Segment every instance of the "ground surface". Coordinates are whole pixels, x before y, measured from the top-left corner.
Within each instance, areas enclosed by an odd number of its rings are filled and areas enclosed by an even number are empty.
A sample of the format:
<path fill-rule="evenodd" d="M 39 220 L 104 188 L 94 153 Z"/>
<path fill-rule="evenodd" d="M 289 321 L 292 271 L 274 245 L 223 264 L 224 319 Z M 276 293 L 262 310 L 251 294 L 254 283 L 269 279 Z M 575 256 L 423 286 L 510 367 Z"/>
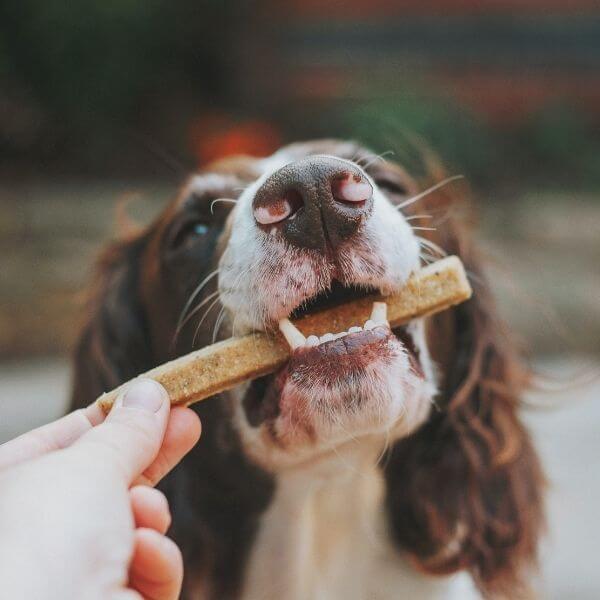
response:
<path fill-rule="evenodd" d="M 533 433 L 550 481 L 549 504 L 550 531 L 543 551 L 543 574 L 540 597 L 549 600 L 597 600 L 600 596 L 600 564 L 596 547 L 600 536 L 600 519 L 598 515 L 600 496 L 600 362 L 583 359 L 539 359 L 538 368 L 548 377 L 544 385 L 554 387 L 555 391 L 531 394 L 530 399 L 536 405 L 545 404 L 546 408 L 526 411 L 525 418 Z M 45 422 L 61 414 L 65 408 L 69 379 L 68 364 L 63 360 L 46 360 L 0 364 L 0 442 L 28 428 Z"/>

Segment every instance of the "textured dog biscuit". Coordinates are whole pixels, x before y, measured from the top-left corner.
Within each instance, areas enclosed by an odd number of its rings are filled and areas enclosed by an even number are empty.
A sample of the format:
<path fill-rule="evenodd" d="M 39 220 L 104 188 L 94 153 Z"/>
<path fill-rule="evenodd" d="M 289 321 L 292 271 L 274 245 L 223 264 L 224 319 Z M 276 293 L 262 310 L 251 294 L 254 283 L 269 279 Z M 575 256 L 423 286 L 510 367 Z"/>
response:
<path fill-rule="evenodd" d="M 289 345 L 279 333 L 271 335 L 259 332 L 240 337 L 227 339 L 164 364 L 142 375 L 159 381 L 165 387 L 173 405 L 186 405 L 209 397 L 244 382 L 273 372 L 283 365 L 290 355 Z M 328 332 L 346 331 L 353 325 L 360 325 L 369 319 L 373 302 L 384 299 L 387 304 L 387 317 L 392 328 L 416 318 L 439 312 L 469 298 L 472 292 L 460 259 L 455 256 L 449 256 L 420 270 L 411 277 L 401 292 L 391 296 L 371 296 L 353 301 L 309 315 L 295 321 L 296 327 L 306 335 L 312 334 L 320 336 Z M 127 384 L 101 396 L 97 401 L 107 413 L 114 401 Z"/>

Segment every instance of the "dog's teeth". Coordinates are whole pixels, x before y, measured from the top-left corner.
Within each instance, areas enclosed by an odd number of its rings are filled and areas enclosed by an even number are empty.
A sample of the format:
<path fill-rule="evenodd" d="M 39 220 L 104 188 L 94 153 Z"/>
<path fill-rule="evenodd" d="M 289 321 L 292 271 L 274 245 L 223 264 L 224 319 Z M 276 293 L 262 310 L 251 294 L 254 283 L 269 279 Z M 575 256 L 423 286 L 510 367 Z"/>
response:
<path fill-rule="evenodd" d="M 292 349 L 295 349 L 305 344 L 306 340 L 305 336 L 298 330 L 288 318 L 285 318 L 279 321 L 279 328 L 281 332 L 284 336 Z"/>
<path fill-rule="evenodd" d="M 387 304 L 384 302 L 373 302 L 372 312 L 370 318 L 376 325 L 387 325 Z"/>
<path fill-rule="evenodd" d="M 364 330 L 371 330 L 376 327 L 376 326 L 375 322 L 369 319 L 369 320 L 366 321 L 364 325 Z"/>
<path fill-rule="evenodd" d="M 337 339 L 345 336 L 349 332 L 344 331 L 339 333 L 338 333 L 334 335 L 334 339 Z"/>
<path fill-rule="evenodd" d="M 355 333 L 360 332 L 364 329 L 363 328 L 358 326 L 354 326 L 350 328 L 349 327 L 348 333 Z"/>
<path fill-rule="evenodd" d="M 320 337 L 320 343 L 331 341 L 336 338 L 335 337 L 334 334 L 330 333 L 327 333 Z"/>
<path fill-rule="evenodd" d="M 308 347 L 313 347 L 318 345 L 319 343 L 319 337 L 315 335 L 310 335 L 306 340 L 305 345 Z"/>

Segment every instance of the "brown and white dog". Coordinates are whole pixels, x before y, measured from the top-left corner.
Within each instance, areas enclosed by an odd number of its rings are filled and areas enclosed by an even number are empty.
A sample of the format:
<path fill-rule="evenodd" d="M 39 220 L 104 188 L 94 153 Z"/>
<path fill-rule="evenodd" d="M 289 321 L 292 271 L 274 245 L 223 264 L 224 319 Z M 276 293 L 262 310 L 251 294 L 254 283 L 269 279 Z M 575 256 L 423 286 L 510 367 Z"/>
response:
<path fill-rule="evenodd" d="M 162 362 L 235 333 L 276 327 L 278 320 L 374 290 L 394 291 L 438 248 L 461 257 L 476 284 L 473 299 L 442 314 L 391 331 L 385 323 L 358 323 L 348 333 L 309 338 L 295 349 L 288 364 L 277 372 L 197 405 L 204 431 L 200 443 L 163 484 L 174 515 L 172 534 L 184 552 L 186 568 L 185 598 L 325 600 L 421 598 L 526 597 L 542 521 L 542 476 L 538 461 L 517 413 L 526 375 L 513 348 L 501 332 L 481 267 L 466 228 L 447 208 L 451 200 L 446 190 L 420 195 L 416 182 L 401 167 L 373 156 L 355 143 L 329 140 L 287 146 L 267 159 L 236 158 L 218 162 L 190 179 L 180 194 L 147 229 L 111 246 L 102 254 L 85 325 L 76 351 L 73 407 L 88 405 L 101 393 Z"/>

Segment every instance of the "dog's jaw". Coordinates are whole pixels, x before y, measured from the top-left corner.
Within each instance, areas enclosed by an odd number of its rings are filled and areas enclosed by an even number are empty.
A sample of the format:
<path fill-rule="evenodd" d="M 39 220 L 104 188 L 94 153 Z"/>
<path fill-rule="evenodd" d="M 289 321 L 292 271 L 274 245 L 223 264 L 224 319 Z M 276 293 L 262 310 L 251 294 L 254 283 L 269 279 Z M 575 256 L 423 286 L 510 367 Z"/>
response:
<path fill-rule="evenodd" d="M 338 378 L 328 376 L 328 371 L 333 367 L 322 362 L 316 369 L 303 362 L 302 352 L 295 353 L 289 363 L 273 378 L 269 378 L 261 396 L 255 399 L 265 409 L 260 420 L 249 421 L 249 410 L 246 401 L 252 394 L 251 383 L 232 391 L 234 418 L 246 452 L 256 462 L 271 472 L 328 460 L 347 444 L 367 443 L 381 454 L 390 443 L 414 431 L 428 417 L 436 390 L 434 368 L 426 349 L 423 321 L 411 323 L 410 329 L 416 346 L 421 349 L 420 363 L 422 372 L 415 371 L 406 349 L 394 335 L 381 331 L 376 338 L 384 348 L 358 365 L 355 375 L 350 372 L 355 365 L 346 365 L 346 372 Z"/>

